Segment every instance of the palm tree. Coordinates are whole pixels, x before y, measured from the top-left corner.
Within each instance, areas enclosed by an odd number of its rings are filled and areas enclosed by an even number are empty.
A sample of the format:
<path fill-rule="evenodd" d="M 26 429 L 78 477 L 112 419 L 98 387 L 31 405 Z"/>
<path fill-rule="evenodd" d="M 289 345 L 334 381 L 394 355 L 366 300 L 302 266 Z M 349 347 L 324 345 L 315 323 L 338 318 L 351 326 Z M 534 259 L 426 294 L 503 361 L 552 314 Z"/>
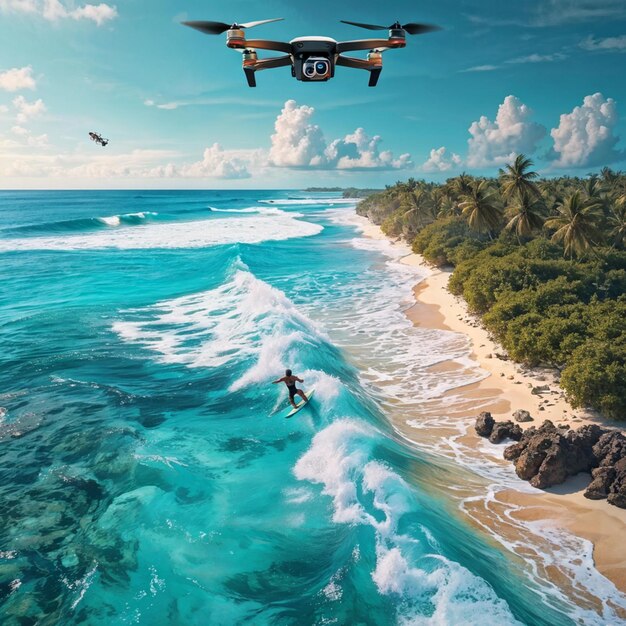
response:
<path fill-rule="evenodd" d="M 608 187 L 612 188 L 619 178 L 618 174 L 609 167 L 607 166 L 602 168 L 600 175 L 604 184 Z"/>
<path fill-rule="evenodd" d="M 541 196 L 538 186 L 534 181 L 538 176 L 537 172 L 529 171 L 533 165 L 533 161 L 521 154 L 519 154 L 513 163 L 505 165 L 505 169 L 499 169 L 500 181 L 504 197 L 509 198 L 516 193 L 520 196 L 524 193 L 534 196 L 538 198 Z"/>
<path fill-rule="evenodd" d="M 450 190 L 458 197 L 462 197 L 470 193 L 472 186 L 472 177 L 464 172 L 458 176 L 454 178 L 449 181 Z"/>
<path fill-rule="evenodd" d="M 506 225 L 505 230 L 515 232 L 519 243 L 521 237 L 529 237 L 533 231 L 541 229 L 545 219 L 544 215 L 545 211 L 545 206 L 542 199 L 532 196 L 526 192 L 522 192 L 516 202 L 510 206 L 507 212 L 510 219 Z"/>
<path fill-rule="evenodd" d="M 477 180 L 470 188 L 470 192 L 463 196 L 463 202 L 459 204 L 463 214 L 467 219 L 470 228 L 480 233 L 487 232 L 491 239 L 493 231 L 500 225 L 502 215 L 502 211 L 498 197 L 495 191 L 491 188 L 486 180 L 478 182 Z"/>
<path fill-rule="evenodd" d="M 416 191 L 405 195 L 402 202 L 403 216 L 408 231 L 419 230 L 433 221 L 432 201 L 428 193 L 420 189 Z"/>
<path fill-rule="evenodd" d="M 601 194 L 604 190 L 597 176 L 595 175 L 590 175 L 583 183 L 582 187 L 585 194 L 588 200 L 601 200 Z"/>
<path fill-rule="evenodd" d="M 609 225 L 612 229 L 609 234 L 613 239 L 612 247 L 618 246 L 622 246 L 626 237 L 626 194 L 622 194 L 617 200 L 608 219 Z"/>
<path fill-rule="evenodd" d="M 552 237 L 552 241 L 562 242 L 564 246 L 564 253 L 571 258 L 575 255 L 579 256 L 594 246 L 600 240 L 600 234 L 596 225 L 601 216 L 601 204 L 592 200 L 585 200 L 582 196 L 580 191 L 575 191 L 557 206 L 558 216 L 549 219 L 544 223 L 547 228 L 557 228 Z"/>

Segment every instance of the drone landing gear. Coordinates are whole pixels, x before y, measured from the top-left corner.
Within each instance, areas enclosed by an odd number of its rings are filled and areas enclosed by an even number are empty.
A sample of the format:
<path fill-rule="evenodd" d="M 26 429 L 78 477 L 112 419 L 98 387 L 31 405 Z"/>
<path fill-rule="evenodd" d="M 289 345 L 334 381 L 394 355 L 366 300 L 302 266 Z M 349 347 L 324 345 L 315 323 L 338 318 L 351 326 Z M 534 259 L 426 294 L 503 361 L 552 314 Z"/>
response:
<path fill-rule="evenodd" d="M 249 87 L 256 87 L 255 69 L 249 68 L 244 68 L 244 71 L 248 84 Z"/>
<path fill-rule="evenodd" d="M 369 87 L 374 87 L 377 85 L 380 75 L 382 71 L 382 68 L 376 68 L 371 70 L 370 71 L 370 75 L 369 84 L 368 82 Z"/>

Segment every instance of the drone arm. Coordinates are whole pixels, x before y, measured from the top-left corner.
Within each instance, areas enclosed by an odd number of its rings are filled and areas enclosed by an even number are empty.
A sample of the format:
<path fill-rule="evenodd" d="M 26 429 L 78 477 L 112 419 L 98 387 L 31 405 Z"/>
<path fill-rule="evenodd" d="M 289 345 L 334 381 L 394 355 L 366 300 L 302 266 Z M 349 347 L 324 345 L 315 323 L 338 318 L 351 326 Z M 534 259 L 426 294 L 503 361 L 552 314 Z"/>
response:
<path fill-rule="evenodd" d="M 354 58 L 351 57 L 339 56 L 336 61 L 336 66 L 343 66 L 358 69 L 370 70 L 373 69 L 373 64 L 367 60 Z"/>
<path fill-rule="evenodd" d="M 291 65 L 292 63 L 292 59 L 290 55 L 285 55 L 285 56 L 269 58 L 265 59 L 261 59 L 256 62 L 253 67 L 255 71 L 258 71 L 266 69 L 271 69 Z"/>
<path fill-rule="evenodd" d="M 374 62 L 356 58 L 339 56 L 336 61 L 336 65 L 348 67 L 356 69 L 361 69 L 370 71 L 369 87 L 376 87 L 382 68 L 380 62 Z"/>
<path fill-rule="evenodd" d="M 364 40 L 358 40 L 342 42 L 337 43 L 336 51 L 340 54 L 344 52 L 366 50 L 371 50 L 377 48 L 400 48 L 405 46 L 404 41 L 388 39 L 368 39 Z"/>
<path fill-rule="evenodd" d="M 235 45 L 231 45 L 230 47 L 241 49 L 245 49 L 249 48 L 254 49 L 270 50 L 290 54 L 292 51 L 292 47 L 290 43 L 267 40 L 243 40 Z"/>
<path fill-rule="evenodd" d="M 267 69 L 271 69 L 291 65 L 293 60 L 289 54 L 284 56 L 251 61 L 247 62 L 244 60 L 243 68 L 249 87 L 256 87 L 256 81 L 255 72 Z"/>

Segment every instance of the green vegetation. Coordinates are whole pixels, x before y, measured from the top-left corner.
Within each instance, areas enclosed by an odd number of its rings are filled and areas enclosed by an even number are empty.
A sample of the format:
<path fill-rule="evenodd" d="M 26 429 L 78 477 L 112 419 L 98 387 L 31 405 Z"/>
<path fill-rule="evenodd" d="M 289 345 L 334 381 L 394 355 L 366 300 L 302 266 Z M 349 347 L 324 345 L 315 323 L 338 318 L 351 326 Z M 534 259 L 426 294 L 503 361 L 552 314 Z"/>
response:
<path fill-rule="evenodd" d="M 532 170 L 532 162 L 522 155 L 501 170 L 497 179 L 475 178 L 464 173 L 439 185 L 413 179 L 401 182 L 363 200 L 356 210 L 381 226 L 389 237 L 404 237 L 430 264 L 453 267 L 449 290 L 464 297 L 471 311 L 481 316 L 483 323 L 514 360 L 533 366 L 544 365 L 560 369 L 562 386 L 574 406 L 592 406 L 609 417 L 626 420 L 626 175 L 604 168 L 600 177 L 541 179 Z"/>
<path fill-rule="evenodd" d="M 348 188 L 334 187 L 310 187 L 303 190 L 306 192 L 342 192 L 342 198 L 365 198 L 382 190 L 378 189 L 361 189 L 352 187 Z"/>

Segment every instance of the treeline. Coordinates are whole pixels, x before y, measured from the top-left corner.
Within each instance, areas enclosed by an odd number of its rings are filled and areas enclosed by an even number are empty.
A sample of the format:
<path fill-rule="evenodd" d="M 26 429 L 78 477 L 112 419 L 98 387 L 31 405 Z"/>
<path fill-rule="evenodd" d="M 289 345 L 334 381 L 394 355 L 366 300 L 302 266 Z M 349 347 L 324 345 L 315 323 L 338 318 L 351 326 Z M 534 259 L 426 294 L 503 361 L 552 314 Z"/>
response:
<path fill-rule="evenodd" d="M 466 299 L 471 311 L 482 316 L 483 323 L 514 360 L 530 365 L 547 365 L 561 369 L 561 384 L 573 406 L 593 406 L 609 417 L 626 420 L 626 175 L 604 168 L 599 176 L 540 179 L 532 169 L 532 162 L 521 154 L 494 179 L 475 178 L 464 173 L 440 185 L 412 179 L 389 187 L 361 202 L 356 210 L 381 225 L 387 236 L 404 238 L 433 265 L 454 267 L 448 288 Z"/>

